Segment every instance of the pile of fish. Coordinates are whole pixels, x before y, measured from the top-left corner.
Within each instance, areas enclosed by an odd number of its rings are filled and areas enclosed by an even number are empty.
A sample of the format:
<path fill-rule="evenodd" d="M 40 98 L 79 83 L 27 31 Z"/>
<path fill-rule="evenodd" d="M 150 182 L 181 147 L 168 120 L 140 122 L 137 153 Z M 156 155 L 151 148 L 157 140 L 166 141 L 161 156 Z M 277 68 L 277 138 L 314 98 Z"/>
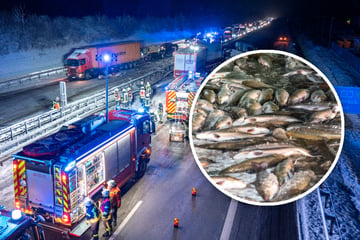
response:
<path fill-rule="evenodd" d="M 223 67 L 217 72 L 210 75 L 205 85 L 201 91 L 192 113 L 192 138 L 196 154 L 202 166 L 216 184 L 233 196 L 250 201 L 261 202 L 275 202 L 288 200 L 306 191 L 320 181 L 333 164 L 339 147 L 342 135 L 342 121 L 339 104 L 329 86 L 315 71 L 301 61 L 291 57 L 280 54 L 268 53 L 259 53 L 236 59 Z"/>

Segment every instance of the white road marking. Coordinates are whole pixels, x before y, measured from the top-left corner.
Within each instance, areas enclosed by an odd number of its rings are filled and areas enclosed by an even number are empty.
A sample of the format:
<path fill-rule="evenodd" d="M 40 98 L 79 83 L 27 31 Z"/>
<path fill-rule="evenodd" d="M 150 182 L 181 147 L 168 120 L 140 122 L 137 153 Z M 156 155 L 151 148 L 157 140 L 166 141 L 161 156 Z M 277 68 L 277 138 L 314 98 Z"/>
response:
<path fill-rule="evenodd" d="M 120 225 L 109 239 L 112 240 L 117 239 L 117 238 L 113 236 L 116 235 L 114 236 L 118 235 L 120 233 L 127 223 L 135 213 L 142 203 L 144 201 L 139 201 L 126 217 L 122 222 Z"/>
<path fill-rule="evenodd" d="M 229 239 L 233 223 L 236 212 L 237 207 L 238 203 L 236 200 L 232 199 L 229 205 L 226 218 L 223 227 L 222 232 L 220 238 L 220 240 L 225 240 Z"/>

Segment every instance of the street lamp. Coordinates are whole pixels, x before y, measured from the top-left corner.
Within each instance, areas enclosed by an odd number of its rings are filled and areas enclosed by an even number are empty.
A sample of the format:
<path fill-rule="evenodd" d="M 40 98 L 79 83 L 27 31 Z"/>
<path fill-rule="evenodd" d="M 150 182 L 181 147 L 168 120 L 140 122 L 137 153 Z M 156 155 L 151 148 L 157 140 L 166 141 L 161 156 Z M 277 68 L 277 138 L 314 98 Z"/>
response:
<path fill-rule="evenodd" d="M 104 57 L 103 58 L 105 62 L 106 68 L 106 74 L 105 72 L 106 76 L 106 110 L 105 108 L 106 114 L 106 123 L 110 122 L 109 121 L 108 106 L 108 62 L 110 61 L 110 57 L 109 54 L 104 54 Z"/>

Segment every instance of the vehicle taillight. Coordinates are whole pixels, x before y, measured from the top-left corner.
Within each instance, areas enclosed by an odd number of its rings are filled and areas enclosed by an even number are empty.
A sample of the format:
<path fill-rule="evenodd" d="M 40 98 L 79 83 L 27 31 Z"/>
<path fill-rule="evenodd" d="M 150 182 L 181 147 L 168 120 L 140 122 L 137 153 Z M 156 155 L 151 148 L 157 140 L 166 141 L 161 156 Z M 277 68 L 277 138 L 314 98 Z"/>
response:
<path fill-rule="evenodd" d="M 279 37 L 279 40 L 282 41 L 283 39 L 283 37 Z"/>
<path fill-rule="evenodd" d="M 15 207 L 16 209 L 20 209 L 20 204 L 19 200 L 15 200 Z"/>
<path fill-rule="evenodd" d="M 282 39 L 285 41 L 288 39 L 285 37 Z"/>
<path fill-rule="evenodd" d="M 64 173 L 62 176 L 62 181 L 65 182 L 67 181 L 67 177 Z"/>
<path fill-rule="evenodd" d="M 68 213 L 64 213 L 62 218 L 63 222 L 63 223 L 68 224 L 66 223 L 70 223 L 70 218 Z"/>
<path fill-rule="evenodd" d="M 14 162 L 13 167 L 14 170 L 17 169 L 17 163 L 16 165 Z"/>

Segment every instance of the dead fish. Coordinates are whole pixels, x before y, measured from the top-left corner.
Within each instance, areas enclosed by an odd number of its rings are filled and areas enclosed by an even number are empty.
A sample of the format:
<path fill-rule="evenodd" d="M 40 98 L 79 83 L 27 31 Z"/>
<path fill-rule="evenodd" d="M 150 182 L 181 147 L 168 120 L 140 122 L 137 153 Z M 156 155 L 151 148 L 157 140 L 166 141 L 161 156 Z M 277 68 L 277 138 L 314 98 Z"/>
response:
<path fill-rule="evenodd" d="M 278 192 L 274 198 L 273 197 L 272 201 L 278 201 L 290 199 L 290 198 L 298 195 L 302 193 L 306 190 L 307 190 L 310 183 L 312 179 L 315 175 L 313 171 L 309 170 L 307 170 L 303 171 L 295 172 L 292 178 L 285 182 L 280 188 Z"/>
<path fill-rule="evenodd" d="M 250 124 L 259 124 L 264 123 L 264 125 L 273 126 L 286 125 L 291 123 L 302 122 L 302 121 L 296 118 L 290 116 L 276 115 L 259 115 L 261 116 L 257 116 L 245 117 L 237 119 L 233 122 L 233 126 L 242 126 Z"/>
<path fill-rule="evenodd" d="M 289 105 L 288 108 L 293 109 L 297 109 L 309 111 L 319 111 L 326 110 L 331 108 L 331 104 L 329 103 L 315 103 L 317 104 L 311 103 L 313 104 L 303 104 Z"/>
<path fill-rule="evenodd" d="M 274 91 L 272 88 L 266 88 L 268 89 L 263 89 L 260 94 L 259 101 L 262 104 L 268 101 L 271 101 L 273 99 Z"/>
<path fill-rule="evenodd" d="M 255 101 L 251 103 L 250 103 L 248 107 L 246 108 L 249 115 L 258 115 L 262 113 L 262 107 L 260 103 L 256 101 Z"/>
<path fill-rule="evenodd" d="M 203 128 L 206 118 L 206 116 L 204 114 L 200 113 L 195 113 L 193 114 L 192 123 L 192 130 L 193 132 L 197 132 Z"/>
<path fill-rule="evenodd" d="M 214 108 L 213 104 L 212 104 L 206 100 L 203 99 L 199 99 L 196 104 L 197 109 L 198 108 L 201 108 L 208 112 L 210 112 L 214 110 Z"/>
<path fill-rule="evenodd" d="M 221 87 L 217 84 L 215 83 L 207 82 L 205 86 L 204 85 L 204 89 L 212 90 L 217 92 L 219 91 Z"/>
<path fill-rule="evenodd" d="M 339 107 L 335 105 L 330 109 L 319 111 L 312 114 L 310 118 L 310 122 L 313 123 L 319 123 L 325 121 L 334 119 L 337 115 L 339 111 Z"/>
<path fill-rule="evenodd" d="M 215 111 L 210 112 L 206 118 L 204 125 L 204 129 L 214 129 L 215 125 L 219 119 L 225 115 L 225 112 L 221 110 L 217 109 L 213 110 Z"/>
<path fill-rule="evenodd" d="M 205 110 L 201 108 L 195 107 L 193 113 L 194 114 L 199 113 L 204 115 L 205 116 L 209 115 L 208 114 L 208 111 Z"/>
<path fill-rule="evenodd" d="M 230 99 L 231 94 L 232 96 L 232 92 L 227 84 L 223 84 L 223 85 L 220 90 L 218 94 L 217 93 L 216 103 L 220 105 L 228 104 L 228 103 Z"/>
<path fill-rule="evenodd" d="M 224 110 L 228 112 L 232 118 L 236 119 L 243 116 L 247 116 L 248 114 L 247 115 L 247 110 L 244 108 L 243 108 L 236 106 L 230 106 L 232 107 L 228 107 L 225 109 Z"/>
<path fill-rule="evenodd" d="M 287 178 L 291 175 L 294 169 L 294 165 L 292 160 L 291 159 L 287 159 L 277 164 L 277 165 L 274 170 L 274 173 L 277 177 L 280 184 L 281 185 L 285 182 Z"/>
<path fill-rule="evenodd" d="M 260 57 L 259 55 L 258 61 L 261 65 L 266 67 L 269 68 L 272 66 L 272 61 L 270 56 L 265 55 L 261 55 Z"/>
<path fill-rule="evenodd" d="M 220 130 L 222 131 L 231 132 L 235 132 L 251 134 L 269 134 L 270 132 L 271 131 L 267 128 L 262 127 L 246 126 L 237 126 L 228 128 Z"/>
<path fill-rule="evenodd" d="M 245 91 L 246 90 L 236 90 L 235 92 L 230 95 L 228 103 L 229 106 L 234 106 L 238 105 L 239 102 Z"/>
<path fill-rule="evenodd" d="M 304 102 L 308 98 L 310 93 L 308 89 L 297 89 L 289 98 L 288 103 L 291 104 L 296 104 Z"/>
<path fill-rule="evenodd" d="M 226 176 L 228 177 L 214 177 L 214 176 L 210 178 L 218 185 L 222 187 L 221 188 L 225 190 L 236 189 L 242 189 L 247 187 L 247 183 L 244 181 L 243 180 L 232 177 Z"/>
<path fill-rule="evenodd" d="M 230 74 L 232 72 L 218 72 L 214 73 L 213 72 L 210 76 L 209 74 L 209 79 L 223 78 Z"/>
<path fill-rule="evenodd" d="M 275 90 L 275 98 L 278 103 L 281 107 L 286 105 L 288 101 L 289 97 L 289 95 L 288 91 L 282 88 L 279 88 Z"/>
<path fill-rule="evenodd" d="M 269 102 L 265 102 L 262 106 L 262 112 L 267 113 L 272 113 L 280 110 L 279 106 L 272 101 L 267 101 Z"/>
<path fill-rule="evenodd" d="M 290 137 L 309 140 L 326 140 L 341 139 L 341 131 L 337 129 L 330 129 L 316 128 L 305 126 L 301 127 L 301 126 L 297 127 L 292 127 L 288 129 L 287 130 L 287 135 Z"/>
<path fill-rule="evenodd" d="M 285 74 L 283 74 L 284 77 L 288 77 L 299 74 L 303 75 L 307 75 L 309 74 L 316 73 L 312 70 L 304 69 L 300 69 L 298 70 L 289 72 Z"/>
<path fill-rule="evenodd" d="M 201 98 L 204 99 L 213 104 L 214 102 L 215 104 L 216 98 L 216 94 L 214 90 L 206 89 L 204 89 L 201 93 Z"/>
<path fill-rule="evenodd" d="M 315 91 L 311 94 L 310 98 L 312 102 L 317 103 L 323 102 L 326 101 L 327 97 L 324 91 L 320 89 Z"/>
<path fill-rule="evenodd" d="M 256 181 L 255 184 L 255 188 L 265 201 L 270 201 L 275 195 L 278 191 L 279 189 L 279 185 L 277 177 L 272 173 L 270 173 L 265 170 L 262 171 L 257 173 Z"/>
<path fill-rule="evenodd" d="M 261 92 L 261 90 L 252 89 L 254 90 L 249 90 L 244 93 L 240 100 L 240 105 L 246 98 L 255 99 L 253 100 L 258 100 L 260 96 Z"/>
<path fill-rule="evenodd" d="M 216 123 L 215 125 L 215 129 L 222 129 L 231 127 L 232 123 L 232 118 L 230 116 L 226 115 L 225 115 L 221 117 L 220 117 Z"/>
<path fill-rule="evenodd" d="M 245 150 L 240 152 L 235 155 L 234 155 L 233 159 L 242 161 L 242 160 L 256 157 L 273 155 L 274 154 L 279 154 L 288 157 L 294 155 L 301 155 L 310 157 L 312 156 L 309 152 L 309 151 L 303 148 L 299 147 L 284 147 L 282 148 L 261 149 L 249 150 Z"/>
<path fill-rule="evenodd" d="M 206 143 L 198 144 L 194 143 L 195 146 L 201 148 L 211 149 L 224 150 L 237 150 L 242 149 L 245 147 L 252 146 L 265 142 L 271 143 L 276 141 L 274 138 L 270 137 L 266 137 L 262 138 L 253 138 L 243 139 L 240 141 L 217 142 L 210 143 Z"/>
<path fill-rule="evenodd" d="M 196 138 L 201 139 L 205 139 L 211 141 L 227 141 L 244 139 L 249 138 L 262 137 L 266 135 L 264 134 L 250 134 L 231 132 L 219 132 L 211 131 L 207 131 L 205 132 L 201 132 L 196 134 Z"/>
<path fill-rule="evenodd" d="M 272 136 L 277 139 L 281 140 L 288 141 L 288 137 L 285 130 L 282 128 L 275 128 L 272 133 Z"/>
<path fill-rule="evenodd" d="M 267 84 L 261 81 L 255 80 L 246 80 L 242 82 L 242 84 L 248 87 L 250 87 L 256 89 L 273 88 L 273 86 Z"/>
<path fill-rule="evenodd" d="M 243 172 L 250 170 L 254 170 L 254 166 L 265 165 L 267 166 L 265 167 L 271 167 L 282 161 L 287 158 L 286 156 L 279 154 L 272 154 L 274 155 L 265 156 L 249 159 L 237 164 L 231 166 L 224 169 L 220 171 L 220 174 L 236 173 Z"/>

